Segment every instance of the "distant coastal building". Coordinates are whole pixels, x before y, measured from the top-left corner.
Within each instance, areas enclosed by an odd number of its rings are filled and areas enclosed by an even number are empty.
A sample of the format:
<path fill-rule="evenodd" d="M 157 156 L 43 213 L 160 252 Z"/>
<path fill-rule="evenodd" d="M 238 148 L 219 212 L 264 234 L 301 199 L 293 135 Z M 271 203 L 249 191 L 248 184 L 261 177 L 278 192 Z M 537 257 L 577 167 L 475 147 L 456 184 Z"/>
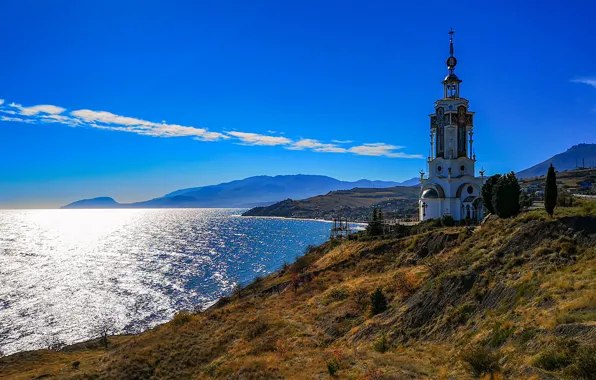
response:
<path fill-rule="evenodd" d="M 428 178 L 424 178 L 425 173 L 421 171 L 421 189 L 419 203 L 419 217 L 421 221 L 450 215 L 456 220 L 466 219 L 479 220 L 483 217 L 483 208 L 481 196 L 481 189 L 484 179 L 484 172 L 480 171 L 481 177 L 475 177 L 475 167 L 476 157 L 473 151 L 473 122 L 474 112 L 469 112 L 469 100 L 460 97 L 460 86 L 462 82 L 454 72 L 457 61 L 454 55 L 453 38 L 454 31 L 450 30 L 450 56 L 447 60 L 448 74 L 442 82 L 444 89 L 443 97 L 434 103 L 435 113 L 430 115 L 430 153 L 428 159 Z"/>

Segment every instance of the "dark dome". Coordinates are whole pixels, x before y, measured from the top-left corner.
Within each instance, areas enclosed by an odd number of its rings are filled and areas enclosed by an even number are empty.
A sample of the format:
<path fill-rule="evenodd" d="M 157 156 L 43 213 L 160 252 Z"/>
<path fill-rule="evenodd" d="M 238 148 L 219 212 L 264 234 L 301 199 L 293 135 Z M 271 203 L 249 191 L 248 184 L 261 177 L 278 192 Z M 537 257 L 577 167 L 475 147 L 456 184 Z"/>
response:
<path fill-rule="evenodd" d="M 449 74 L 445 77 L 444 82 L 461 82 L 461 80 L 456 76 L 458 75 L 453 74 Z"/>
<path fill-rule="evenodd" d="M 439 198 L 439 196 L 437 190 L 431 188 L 423 191 L 421 198 L 424 199 Z"/>

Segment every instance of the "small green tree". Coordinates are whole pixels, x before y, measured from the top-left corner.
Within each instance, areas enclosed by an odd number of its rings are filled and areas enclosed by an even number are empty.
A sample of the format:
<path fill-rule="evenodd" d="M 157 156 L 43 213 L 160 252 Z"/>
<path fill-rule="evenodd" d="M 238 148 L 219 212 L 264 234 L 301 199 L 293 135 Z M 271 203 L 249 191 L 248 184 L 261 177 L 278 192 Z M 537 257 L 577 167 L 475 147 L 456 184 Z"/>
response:
<path fill-rule="evenodd" d="M 382 234 L 382 211 L 378 210 L 375 206 L 373 209 L 372 219 L 368 224 L 366 230 L 369 236 L 377 236 Z"/>
<path fill-rule="evenodd" d="M 387 308 L 387 300 L 381 289 L 382 288 L 377 288 L 371 295 L 371 314 L 374 315 L 378 314 L 385 311 Z"/>
<path fill-rule="evenodd" d="M 492 206 L 499 217 L 508 218 L 517 215 L 520 210 L 520 205 L 519 201 L 521 188 L 513 171 L 500 177 L 493 189 Z"/>
<path fill-rule="evenodd" d="M 557 202 L 558 193 L 556 181 L 556 175 L 554 166 L 551 163 L 547 173 L 545 186 L 544 197 L 544 204 L 547 214 L 551 217 L 553 216 L 554 212 Z"/>
<path fill-rule="evenodd" d="M 496 184 L 501 177 L 501 174 L 495 174 L 487 179 L 483 186 L 481 190 L 481 194 L 484 205 L 489 212 L 490 213 L 495 214 L 496 212 L 492 202 L 493 198 L 493 189 Z"/>
<path fill-rule="evenodd" d="M 528 210 L 533 204 L 533 196 L 532 196 L 527 193 L 523 191 L 522 191 L 519 198 L 520 208 L 522 210 Z"/>

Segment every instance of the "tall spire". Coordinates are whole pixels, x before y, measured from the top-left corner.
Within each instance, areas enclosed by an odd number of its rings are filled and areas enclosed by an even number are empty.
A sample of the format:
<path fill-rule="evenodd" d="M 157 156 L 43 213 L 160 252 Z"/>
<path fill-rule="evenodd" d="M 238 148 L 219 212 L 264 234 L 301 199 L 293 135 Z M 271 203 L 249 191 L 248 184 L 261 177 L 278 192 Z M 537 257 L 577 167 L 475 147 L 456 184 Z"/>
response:
<path fill-rule="evenodd" d="M 453 36 L 455 32 L 452 27 L 448 33 L 450 36 L 450 55 L 446 61 L 449 73 L 448 74 L 443 81 L 444 87 L 444 98 L 459 98 L 459 85 L 462 81 L 455 75 L 454 71 L 457 64 L 457 60 L 454 55 Z"/>
<path fill-rule="evenodd" d="M 454 73 L 454 69 L 457 63 L 457 61 L 455 57 L 454 56 L 453 35 L 455 34 L 455 31 L 452 27 L 448 33 L 450 36 L 450 56 L 447 60 L 447 64 L 449 71 L 450 75 Z"/>

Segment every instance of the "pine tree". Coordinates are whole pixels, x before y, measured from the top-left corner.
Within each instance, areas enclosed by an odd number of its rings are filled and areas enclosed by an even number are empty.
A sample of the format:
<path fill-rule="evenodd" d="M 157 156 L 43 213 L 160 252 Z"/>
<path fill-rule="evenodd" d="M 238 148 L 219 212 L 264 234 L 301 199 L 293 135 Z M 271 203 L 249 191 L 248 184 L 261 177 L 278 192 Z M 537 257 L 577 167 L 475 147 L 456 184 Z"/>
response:
<path fill-rule="evenodd" d="M 372 219 L 369 223 L 366 229 L 368 234 L 371 236 L 376 236 L 381 234 L 382 223 L 381 223 L 379 218 L 381 217 L 382 219 L 382 212 L 379 212 L 375 206 L 373 209 Z"/>
<path fill-rule="evenodd" d="M 499 178 L 496 184 L 493 188 L 492 206 L 499 217 L 508 218 L 517 215 L 520 210 L 520 197 L 521 187 L 513 171 Z"/>
<path fill-rule="evenodd" d="M 547 173 L 545 186 L 544 197 L 544 203 L 545 209 L 549 216 L 552 217 L 556 206 L 558 194 L 555 169 L 551 163 Z"/>
<path fill-rule="evenodd" d="M 483 186 L 481 192 L 482 199 L 485 207 L 490 213 L 495 214 L 496 211 L 492 202 L 493 198 L 493 189 L 496 184 L 501 177 L 501 174 L 496 174 L 488 178 L 488 179 Z"/>
<path fill-rule="evenodd" d="M 371 314 L 374 315 L 378 314 L 385 311 L 387 308 L 387 300 L 381 289 L 382 288 L 377 288 L 371 295 Z"/>

